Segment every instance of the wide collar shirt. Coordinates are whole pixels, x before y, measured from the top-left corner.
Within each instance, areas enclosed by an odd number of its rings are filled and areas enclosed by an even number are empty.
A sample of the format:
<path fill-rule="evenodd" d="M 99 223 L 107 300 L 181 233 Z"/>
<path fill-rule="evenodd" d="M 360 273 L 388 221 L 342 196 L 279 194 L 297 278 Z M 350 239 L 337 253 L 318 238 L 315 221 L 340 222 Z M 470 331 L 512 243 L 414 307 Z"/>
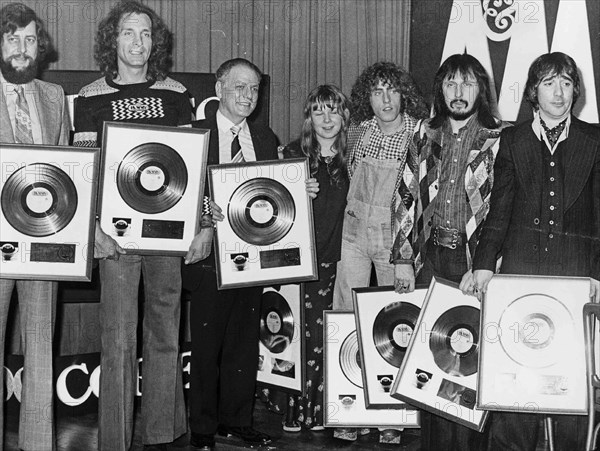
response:
<path fill-rule="evenodd" d="M 556 149 L 560 143 L 568 138 L 571 121 L 571 115 L 568 116 L 565 127 L 554 146 L 551 145 L 546 135 L 546 133 L 541 123 L 541 119 L 540 117 L 539 110 L 534 111 L 534 117 L 531 126 L 535 135 L 539 139 L 537 140 L 543 141 L 550 152 L 553 155 Z"/>

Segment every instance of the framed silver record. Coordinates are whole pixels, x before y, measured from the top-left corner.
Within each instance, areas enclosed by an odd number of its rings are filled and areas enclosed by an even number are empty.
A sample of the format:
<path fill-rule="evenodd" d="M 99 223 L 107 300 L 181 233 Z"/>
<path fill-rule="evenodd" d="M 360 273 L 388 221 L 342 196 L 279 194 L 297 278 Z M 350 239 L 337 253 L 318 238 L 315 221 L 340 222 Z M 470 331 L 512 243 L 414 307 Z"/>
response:
<path fill-rule="evenodd" d="M 325 427 L 395 427 L 413 428 L 420 427 L 420 417 L 418 410 L 408 409 L 378 408 L 367 409 L 365 403 L 359 346 L 354 313 L 350 311 L 324 311 L 324 397 L 325 401 L 324 422 Z"/>
<path fill-rule="evenodd" d="M 464 295 L 456 284 L 440 279 L 433 278 L 429 288 L 418 319 L 416 328 L 391 391 L 391 396 L 477 431 L 482 431 L 488 413 L 476 407 L 477 383 L 477 366 L 481 340 L 480 333 L 480 313 L 479 302 L 475 297 Z"/>
<path fill-rule="evenodd" d="M 101 187 L 99 198 L 100 227 L 130 254 L 185 255 L 199 226 L 204 188 L 209 137 L 209 130 L 190 128 L 145 125 L 115 122 L 105 122 L 103 132 Z"/>
<path fill-rule="evenodd" d="M 368 409 L 375 408 L 389 408 L 404 409 L 409 407 L 406 403 L 390 396 L 390 391 L 406 353 L 415 329 L 420 312 L 427 290 L 422 288 L 409 293 L 398 294 L 392 287 L 353 288 L 353 299 L 359 343 L 362 377 L 364 384 L 365 404 Z"/>
<path fill-rule="evenodd" d="M 301 284 L 289 284 L 275 287 L 268 287 L 264 289 L 261 298 L 260 327 L 259 358 L 257 381 L 261 385 L 269 387 L 275 387 L 283 391 L 296 394 L 302 394 L 305 386 L 304 361 L 305 360 L 303 303 L 304 293 Z"/>
<path fill-rule="evenodd" d="M 1 205 L 0 224 L 0 278 L 45 280 L 90 281 L 93 258 L 99 150 L 57 146 L 0 144 L 0 159 L 2 170 L 0 181 L 0 201 Z"/>
<path fill-rule="evenodd" d="M 310 175 L 307 158 L 208 166 L 211 198 L 223 209 L 225 220 L 217 223 L 214 244 L 217 267 L 218 289 L 224 289 L 245 286 L 264 286 L 274 284 L 316 280 L 318 278 L 315 245 L 312 203 L 306 191 L 305 181 Z"/>
<path fill-rule="evenodd" d="M 478 407 L 490 410 L 520 412 L 574 414 L 587 415 L 586 399 L 587 395 L 584 335 L 582 317 L 584 303 L 589 302 L 590 278 L 505 275 L 494 275 L 490 282 L 482 304 L 482 335 L 479 377 Z"/>

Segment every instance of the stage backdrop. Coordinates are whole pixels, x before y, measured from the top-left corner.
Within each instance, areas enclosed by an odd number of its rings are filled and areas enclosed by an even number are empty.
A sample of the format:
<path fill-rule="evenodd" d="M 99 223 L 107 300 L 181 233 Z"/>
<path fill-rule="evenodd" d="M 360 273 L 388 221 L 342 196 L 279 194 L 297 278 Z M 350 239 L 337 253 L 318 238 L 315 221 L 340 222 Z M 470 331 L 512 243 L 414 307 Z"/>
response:
<path fill-rule="evenodd" d="M 435 73 L 445 58 L 453 54 L 467 52 L 478 58 L 490 75 L 493 82 L 497 112 L 503 120 L 518 121 L 531 117 L 531 109 L 528 103 L 522 100 L 528 69 L 532 61 L 541 54 L 553 51 L 561 51 L 573 57 L 579 67 L 583 88 L 574 112 L 580 119 L 593 123 L 599 123 L 600 95 L 600 2 L 596 0 L 515 0 L 412 0 L 412 11 L 410 49 L 410 69 L 423 92 L 431 101 L 431 87 Z"/>

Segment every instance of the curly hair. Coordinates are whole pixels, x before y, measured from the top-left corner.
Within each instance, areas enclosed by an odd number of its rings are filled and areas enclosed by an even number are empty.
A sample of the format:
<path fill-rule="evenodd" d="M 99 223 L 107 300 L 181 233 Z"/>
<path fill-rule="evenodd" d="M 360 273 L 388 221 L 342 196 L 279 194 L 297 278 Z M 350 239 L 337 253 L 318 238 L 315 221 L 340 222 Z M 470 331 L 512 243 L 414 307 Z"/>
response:
<path fill-rule="evenodd" d="M 443 86 L 444 81 L 450 79 L 457 74 L 461 75 L 464 80 L 472 76 L 477 80 L 479 90 L 479 94 L 474 106 L 474 112 L 476 108 L 478 121 L 484 126 L 491 129 L 495 129 L 499 126 L 501 122 L 496 120 L 491 111 L 491 96 L 489 76 L 479 61 L 471 55 L 465 53 L 452 55 L 445 60 L 437 71 L 434 81 L 433 90 L 434 101 L 433 99 L 434 116 L 430 123 L 431 128 L 439 128 L 446 120 L 450 114 L 444 95 Z"/>
<path fill-rule="evenodd" d="M 120 31 L 122 19 L 132 14 L 145 14 L 149 17 L 152 24 L 152 46 L 148 63 L 147 80 L 164 80 L 167 75 L 172 64 L 172 55 L 173 35 L 168 29 L 162 19 L 150 8 L 135 1 L 123 1 L 114 6 L 106 17 L 101 21 L 97 32 L 94 55 L 102 73 L 114 79 L 118 75 L 117 52 L 117 41 Z"/>
<path fill-rule="evenodd" d="M 318 171 L 319 162 L 322 158 L 320 152 L 321 148 L 316 136 L 313 125 L 311 116 L 311 112 L 319 109 L 328 108 L 337 112 L 342 119 L 342 125 L 339 133 L 336 137 L 333 147 L 337 152 L 329 165 L 330 175 L 333 183 L 340 184 L 347 176 L 346 161 L 347 163 L 347 130 L 349 123 L 349 103 L 346 97 L 338 87 L 330 84 L 325 84 L 317 87 L 310 92 L 305 102 L 303 113 L 304 115 L 304 121 L 301 132 L 300 145 L 303 154 L 309 158 L 312 176 Z"/>
<path fill-rule="evenodd" d="M 351 117 L 353 121 L 358 123 L 373 117 L 374 113 L 370 102 L 371 92 L 381 82 L 399 90 L 401 94 L 401 107 L 402 111 L 417 119 L 429 117 L 428 110 L 425 102 L 411 75 L 406 71 L 394 63 L 384 61 L 375 63 L 364 70 L 357 80 L 352 88 L 351 97 L 352 112 Z"/>
<path fill-rule="evenodd" d="M 573 98 L 572 107 L 574 106 L 580 94 L 580 79 L 575 61 L 567 54 L 560 52 L 553 52 L 539 56 L 530 66 L 524 92 L 525 97 L 535 110 L 539 109 L 537 89 L 541 82 L 546 78 L 550 76 L 558 76 L 565 75 L 571 79 L 573 83 Z"/>
<path fill-rule="evenodd" d="M 0 11 L 0 31 L 3 35 L 7 33 L 13 33 L 19 28 L 24 28 L 32 22 L 35 22 L 37 41 L 37 55 L 36 62 L 39 66 L 55 57 L 56 52 L 52 44 L 50 36 L 46 30 L 42 21 L 31 8 L 21 3 L 8 3 Z"/>

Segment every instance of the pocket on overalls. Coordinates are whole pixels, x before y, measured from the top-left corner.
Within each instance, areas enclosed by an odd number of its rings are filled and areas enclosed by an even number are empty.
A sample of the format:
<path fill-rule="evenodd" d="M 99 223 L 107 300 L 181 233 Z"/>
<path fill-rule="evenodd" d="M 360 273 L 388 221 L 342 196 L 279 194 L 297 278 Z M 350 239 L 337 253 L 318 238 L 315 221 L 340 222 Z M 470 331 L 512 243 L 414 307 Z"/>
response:
<path fill-rule="evenodd" d="M 357 214 L 351 207 L 347 207 L 345 211 L 344 221 L 343 226 L 343 231 L 342 238 L 350 242 L 356 242 L 358 237 L 361 232 L 361 221 Z"/>

